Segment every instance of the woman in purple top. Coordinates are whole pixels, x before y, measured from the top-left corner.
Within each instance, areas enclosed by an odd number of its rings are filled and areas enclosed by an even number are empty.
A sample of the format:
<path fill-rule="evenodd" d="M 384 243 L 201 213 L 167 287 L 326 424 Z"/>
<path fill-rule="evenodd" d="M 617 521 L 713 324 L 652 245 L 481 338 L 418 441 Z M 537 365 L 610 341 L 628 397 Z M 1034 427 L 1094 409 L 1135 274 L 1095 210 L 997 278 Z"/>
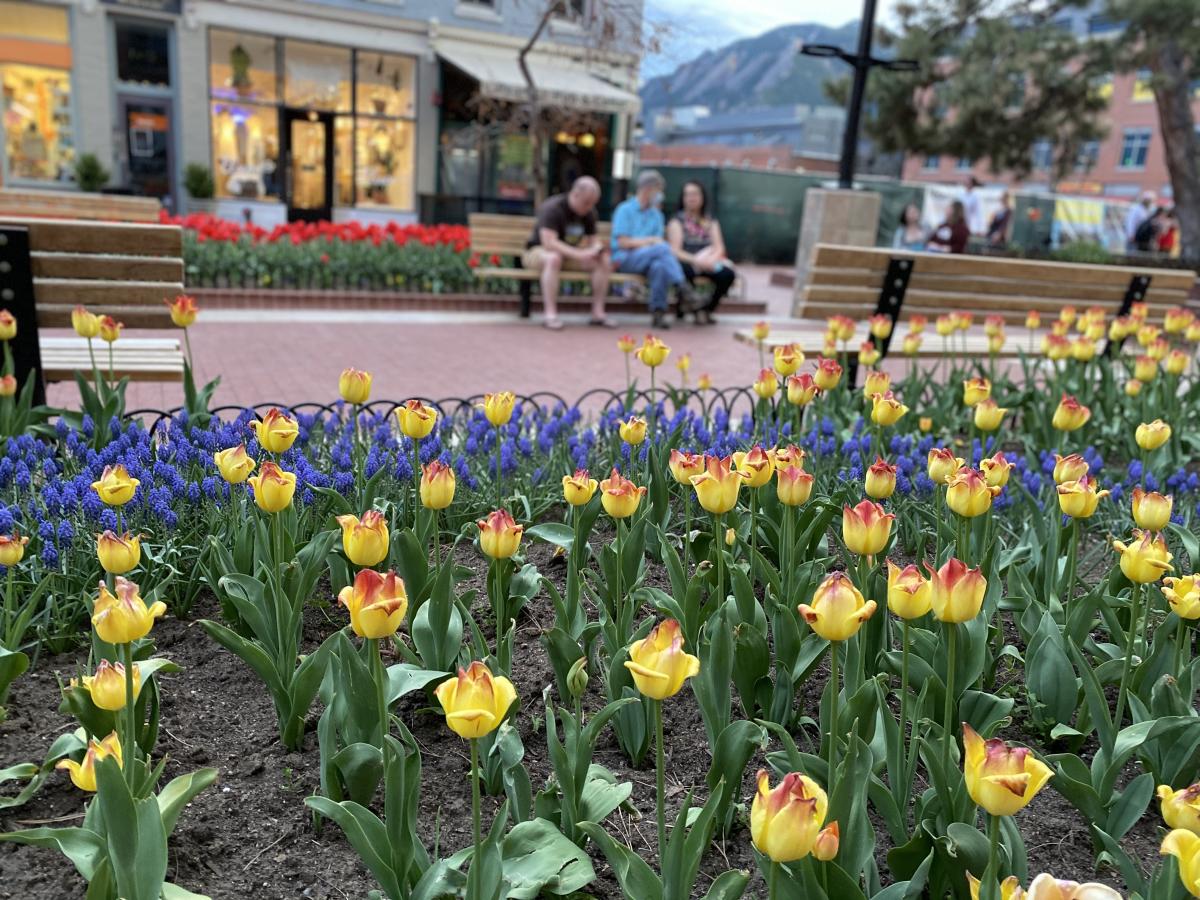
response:
<path fill-rule="evenodd" d="M 694 283 L 697 277 L 702 276 L 712 281 L 713 291 L 707 304 L 696 312 L 696 321 L 700 324 L 715 324 L 713 313 L 734 282 L 737 274 L 728 259 L 719 222 L 708 215 L 706 194 L 702 185 L 695 181 L 688 181 L 683 186 L 679 208 L 667 226 L 667 239 L 689 283 Z"/>

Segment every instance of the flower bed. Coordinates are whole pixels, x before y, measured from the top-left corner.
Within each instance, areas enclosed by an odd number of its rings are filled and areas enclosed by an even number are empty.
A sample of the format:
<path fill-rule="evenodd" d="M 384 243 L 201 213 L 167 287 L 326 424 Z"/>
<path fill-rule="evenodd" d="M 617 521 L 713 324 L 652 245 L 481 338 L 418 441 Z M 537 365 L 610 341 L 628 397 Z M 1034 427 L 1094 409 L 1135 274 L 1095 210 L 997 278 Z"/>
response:
<path fill-rule="evenodd" d="M 1184 900 L 1200 865 L 1200 724 L 1196 696 L 1200 492 L 1190 316 L 1173 312 L 1165 335 L 1136 314 L 1115 326 L 1142 339 L 1130 355 L 1026 360 L 1010 371 L 952 361 L 897 381 L 870 371 L 864 389 L 847 390 L 835 356 L 812 365 L 786 347 L 747 391 L 658 389 L 669 348 L 649 336 L 635 354 L 650 380 L 608 397 L 599 412 L 500 393 L 457 401 L 370 402 L 370 375 L 347 369 L 333 405 L 211 414 L 192 398 L 189 411 L 100 423 L 84 414 L 9 439 L 0 460 L 0 560 L 7 564 L 0 671 L 9 695 L 0 737 L 0 842 L 30 845 L 3 850 L 7 888 L 24 897 L 191 897 L 169 881 L 218 897 L 493 896 L 896 898 L 905 896 Z M 66 852 L 76 871 L 54 864 L 53 848 Z M 1043 873 L 1092 885 L 1066 888 Z"/>

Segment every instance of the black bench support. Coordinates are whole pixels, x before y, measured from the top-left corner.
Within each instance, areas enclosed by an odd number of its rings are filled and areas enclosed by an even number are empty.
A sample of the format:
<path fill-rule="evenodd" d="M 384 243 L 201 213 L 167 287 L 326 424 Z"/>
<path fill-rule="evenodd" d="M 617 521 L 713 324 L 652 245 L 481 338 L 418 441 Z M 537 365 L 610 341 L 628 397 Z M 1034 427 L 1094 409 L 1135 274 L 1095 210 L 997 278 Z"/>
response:
<path fill-rule="evenodd" d="M 1134 275 L 1131 279 L 1120 307 L 1117 313 L 1117 317 L 1127 316 L 1131 312 L 1133 304 L 1144 300 L 1152 280 L 1152 276 L 1146 275 Z M 1104 354 L 1110 357 L 1119 352 L 1126 338 L 1116 341 L 1108 340 L 1105 346 Z"/>
<path fill-rule="evenodd" d="M 892 324 L 892 329 L 887 338 L 879 339 L 872 336 L 871 340 L 876 344 L 881 359 L 886 357 L 898 322 L 915 261 L 907 257 L 891 257 L 883 279 L 875 313 L 889 316 Z M 856 387 L 858 363 L 856 350 L 848 359 L 847 387 L 853 391 Z"/>
<path fill-rule="evenodd" d="M 2 225 L 0 229 L 0 308 L 8 309 L 17 320 L 17 334 L 11 345 L 14 361 L 14 372 L 20 390 L 31 373 L 36 373 L 33 400 L 34 405 L 45 404 L 45 389 L 41 363 L 28 230 L 22 226 Z"/>

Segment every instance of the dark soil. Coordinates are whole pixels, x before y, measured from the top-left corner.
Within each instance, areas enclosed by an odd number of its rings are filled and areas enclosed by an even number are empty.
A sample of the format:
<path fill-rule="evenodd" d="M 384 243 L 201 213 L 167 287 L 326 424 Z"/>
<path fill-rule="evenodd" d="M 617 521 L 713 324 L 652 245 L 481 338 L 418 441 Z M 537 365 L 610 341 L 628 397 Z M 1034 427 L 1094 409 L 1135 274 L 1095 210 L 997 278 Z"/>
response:
<path fill-rule="evenodd" d="M 241 660 L 216 646 L 196 623 L 166 617 L 153 630 L 159 653 L 181 665 L 182 674 L 161 676 L 163 699 L 160 751 L 169 757 L 166 779 L 207 765 L 219 769 L 219 780 L 184 811 L 171 843 L 170 880 L 217 899 L 363 898 L 375 883 L 337 827 L 329 823 L 317 834 L 302 799 L 318 790 L 317 706 L 312 710 L 302 752 L 286 752 L 278 742 L 275 714 L 267 691 Z M 470 842 L 470 799 L 467 749 L 419 692 L 402 699 L 396 711 L 419 743 L 423 760 L 421 826 L 425 845 L 445 856 Z M 14 684 L 6 722 L 0 724 L 0 768 L 24 761 L 39 761 L 55 737 L 75 724 L 58 711 L 58 682 L 74 675 L 81 653 L 46 658 Z M 514 683 L 524 704 L 516 720 L 526 749 L 525 762 L 536 792 L 552 773 L 546 755 L 542 690 L 554 677 L 538 636 L 554 619 L 549 599 L 539 596 L 526 607 L 514 650 Z M 1028 850 L 1030 870 L 1083 880 L 1091 877 L 1094 857 L 1086 820 L 1049 787 L 1018 818 Z M 699 710 L 689 690 L 666 702 L 667 810 L 670 822 L 690 789 L 702 800 L 710 761 Z M 84 882 L 56 852 L 0 843 L 0 899 L 57 900 L 85 895 Z M 655 857 L 653 753 L 641 769 L 631 769 L 608 729 L 601 737 L 594 760 L 634 784 L 631 810 L 619 809 L 606 822 L 609 831 L 652 863 Z M 59 771 L 26 806 L 0 814 L 0 829 L 79 824 L 85 799 Z M 755 870 L 744 815 L 727 838 L 715 841 L 704 861 L 697 897 L 720 872 L 730 868 Z M 1156 815 L 1146 814 L 1123 843 L 1128 851 L 1151 865 L 1157 856 Z M 346 621 L 339 608 L 308 608 L 304 646 L 309 649 Z M 620 888 L 600 853 L 592 852 L 597 878 L 586 890 L 596 898 L 620 898 Z M 526 558 L 560 584 L 565 570 L 546 545 L 529 543 Z M 799 690 L 798 702 L 814 719 L 826 673 L 822 670 Z M 742 776 L 740 796 L 747 811 L 762 758 L 753 759 Z M 593 677 L 585 704 L 592 710 L 603 704 L 600 677 Z M 219 615 L 212 597 L 203 597 L 195 609 L 196 617 Z M 879 826 L 877 858 L 886 878 L 887 835 Z M 648 582 L 666 588 L 665 572 L 651 564 Z M 756 875 L 745 896 L 765 897 L 764 882 Z M 485 798 L 485 828 L 499 804 L 498 798 Z M 1123 888 L 1116 873 L 1104 871 L 1099 879 Z M 482 590 L 485 564 L 479 560 L 477 586 Z"/>

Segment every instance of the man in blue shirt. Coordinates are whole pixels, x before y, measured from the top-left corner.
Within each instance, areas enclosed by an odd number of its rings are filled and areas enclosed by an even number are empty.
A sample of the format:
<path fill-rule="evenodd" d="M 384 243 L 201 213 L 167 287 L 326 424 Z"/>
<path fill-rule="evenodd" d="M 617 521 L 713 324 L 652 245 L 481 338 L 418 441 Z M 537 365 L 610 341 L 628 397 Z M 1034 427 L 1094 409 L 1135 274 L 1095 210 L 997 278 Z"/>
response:
<path fill-rule="evenodd" d="M 652 315 L 652 327 L 666 330 L 670 327 L 665 315 L 668 305 L 668 294 L 671 286 L 675 286 L 679 294 L 680 310 L 691 313 L 701 305 L 685 276 L 681 266 L 665 239 L 665 222 L 660 208 L 664 183 L 662 175 L 651 168 L 640 172 L 636 181 L 636 194 L 617 206 L 614 212 L 611 236 L 613 262 L 621 273 L 644 275 L 649 285 L 649 304 Z"/>

